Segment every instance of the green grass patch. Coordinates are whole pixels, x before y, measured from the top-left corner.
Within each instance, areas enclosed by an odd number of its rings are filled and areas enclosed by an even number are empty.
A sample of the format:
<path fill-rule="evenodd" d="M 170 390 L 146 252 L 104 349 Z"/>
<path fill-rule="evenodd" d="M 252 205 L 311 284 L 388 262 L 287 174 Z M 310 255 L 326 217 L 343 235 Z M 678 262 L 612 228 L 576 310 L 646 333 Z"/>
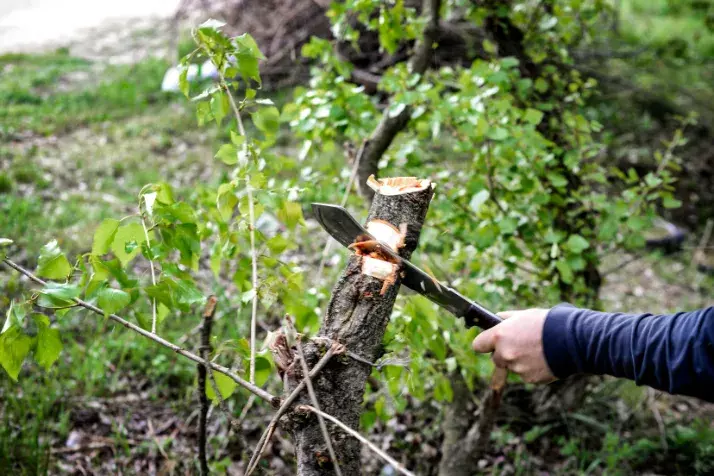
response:
<path fill-rule="evenodd" d="M 28 132 L 44 135 L 62 133 L 81 126 L 129 117 L 147 110 L 150 106 L 160 103 L 166 103 L 172 96 L 160 91 L 161 80 L 168 64 L 165 60 L 148 59 L 134 65 L 108 66 L 99 66 L 82 59 L 71 57 L 64 49 L 50 55 L 23 55 L 15 54 L 0 56 L 0 70 L 4 71 L 0 79 L 0 104 L 5 104 L 0 110 L 0 138 L 11 137 Z"/>

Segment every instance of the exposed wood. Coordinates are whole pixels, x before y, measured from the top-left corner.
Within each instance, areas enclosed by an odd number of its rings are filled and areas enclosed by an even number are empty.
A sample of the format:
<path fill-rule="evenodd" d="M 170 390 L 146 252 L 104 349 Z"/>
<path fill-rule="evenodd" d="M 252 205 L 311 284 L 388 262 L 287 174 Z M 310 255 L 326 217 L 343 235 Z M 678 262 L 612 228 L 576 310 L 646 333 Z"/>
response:
<path fill-rule="evenodd" d="M 334 290 L 318 335 L 344 345 L 352 354 L 372 363 L 380 357 L 384 333 L 399 290 L 401 277 L 396 274 L 394 283 L 383 290 L 384 281 L 362 273 L 362 256 L 352 255 Z M 333 359 L 313 381 L 316 395 L 324 411 L 354 429 L 358 428 L 366 382 L 373 368 L 355 359 L 345 358 Z M 416 187 L 404 193 L 392 195 L 376 193 L 367 221 L 382 220 L 398 228 L 406 223 L 404 245 L 397 252 L 407 259 L 416 247 L 434 189 L 429 182 L 424 182 L 422 187 Z M 300 476 L 333 475 L 334 471 L 317 419 L 313 416 L 293 413 L 287 426 L 293 436 Z M 360 474 L 360 442 L 333 426 L 328 424 L 343 474 Z M 314 340 L 302 345 L 306 361 L 311 364 L 318 360 L 322 349 Z M 300 369 L 294 366 L 286 371 L 287 390 L 291 391 L 302 379 Z M 302 394 L 296 404 L 310 404 L 309 396 Z"/>

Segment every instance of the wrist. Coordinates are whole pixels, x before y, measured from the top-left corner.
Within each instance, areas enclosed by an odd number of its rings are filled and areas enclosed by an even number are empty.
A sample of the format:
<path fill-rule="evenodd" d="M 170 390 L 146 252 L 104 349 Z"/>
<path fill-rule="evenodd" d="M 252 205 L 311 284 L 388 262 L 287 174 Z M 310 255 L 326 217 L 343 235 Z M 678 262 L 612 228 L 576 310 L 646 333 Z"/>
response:
<path fill-rule="evenodd" d="M 583 368 L 578 355 L 573 341 L 574 335 L 573 329 L 574 323 L 574 316 L 578 309 L 569 304 L 559 304 L 548 311 L 543 325 L 542 342 L 546 362 L 553 375 L 561 379 L 577 373 L 581 373 Z"/>

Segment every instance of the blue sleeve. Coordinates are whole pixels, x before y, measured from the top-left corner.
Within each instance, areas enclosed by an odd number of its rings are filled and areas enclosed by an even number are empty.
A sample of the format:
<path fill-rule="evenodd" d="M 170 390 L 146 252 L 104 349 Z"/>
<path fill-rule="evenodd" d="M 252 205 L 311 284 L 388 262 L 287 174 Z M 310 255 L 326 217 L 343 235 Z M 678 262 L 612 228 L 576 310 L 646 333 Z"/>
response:
<path fill-rule="evenodd" d="M 606 313 L 576 308 L 569 305 L 559 305 L 549 311 L 543 330 L 543 343 L 546 360 L 550 368 L 557 377 L 563 378 L 575 373 L 605 374 L 634 380 L 638 385 L 646 385 L 675 394 L 694 396 L 709 401 L 714 401 L 714 307 L 668 315 Z"/>

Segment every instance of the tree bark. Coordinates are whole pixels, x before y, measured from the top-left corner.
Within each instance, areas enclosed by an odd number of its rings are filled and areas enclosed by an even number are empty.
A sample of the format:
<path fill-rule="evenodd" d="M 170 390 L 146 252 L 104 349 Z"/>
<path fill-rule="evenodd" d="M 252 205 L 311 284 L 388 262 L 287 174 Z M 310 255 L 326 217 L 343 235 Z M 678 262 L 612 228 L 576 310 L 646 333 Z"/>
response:
<path fill-rule="evenodd" d="M 401 278 L 397 269 L 392 282 L 364 274 L 363 266 L 371 257 L 358 254 L 352 255 L 345 270 L 334 288 L 319 335 L 341 343 L 350 351 L 371 362 L 379 358 L 382 352 L 382 341 L 399 288 Z M 382 220 L 404 231 L 402 247 L 396 247 L 401 257 L 408 258 L 417 246 L 420 233 L 433 192 L 432 184 L 427 180 L 407 179 L 386 179 L 379 182 L 367 221 Z M 358 429 L 366 382 L 372 370 L 370 366 L 345 356 L 331 360 L 313 381 L 317 398 L 324 412 L 331 414 L 352 428 Z M 292 434 L 297 456 L 297 474 L 301 476 L 330 475 L 335 474 L 317 419 L 311 414 L 307 415 L 292 413 L 287 426 Z M 360 443 L 334 426 L 328 425 L 342 472 L 346 475 L 360 475 Z M 313 342 L 306 342 L 303 348 L 309 367 L 320 357 L 321 347 Z M 288 391 L 293 388 L 303 379 L 297 368 L 287 372 Z M 310 404 L 309 397 L 303 393 L 296 404 Z"/>

